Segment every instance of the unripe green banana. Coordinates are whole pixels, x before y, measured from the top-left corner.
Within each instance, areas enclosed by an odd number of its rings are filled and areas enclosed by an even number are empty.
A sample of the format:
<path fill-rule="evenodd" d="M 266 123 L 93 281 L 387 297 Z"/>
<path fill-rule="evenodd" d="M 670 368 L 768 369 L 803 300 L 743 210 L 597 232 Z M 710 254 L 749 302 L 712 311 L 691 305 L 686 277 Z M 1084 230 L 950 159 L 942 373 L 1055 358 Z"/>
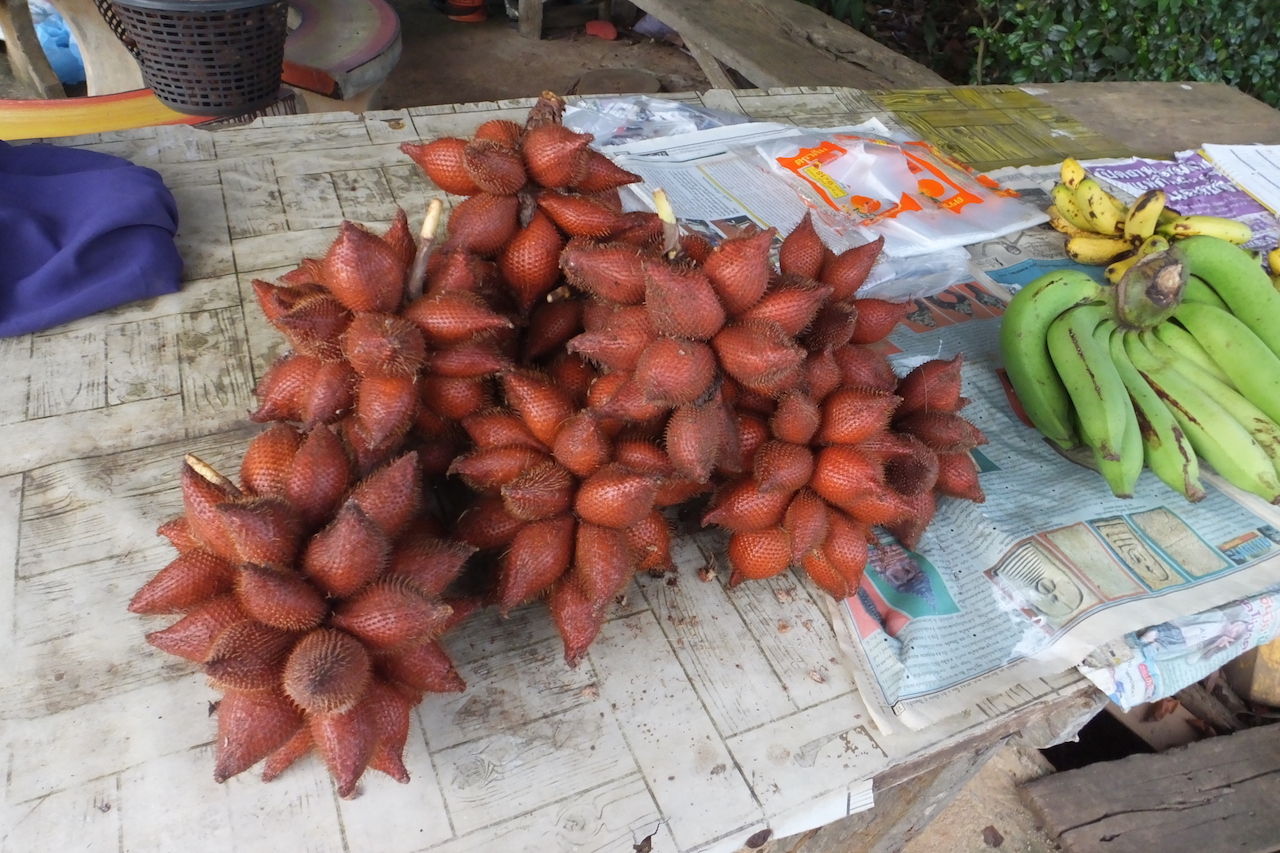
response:
<path fill-rule="evenodd" d="M 1046 341 L 1048 327 L 1065 310 L 1103 298 L 1102 286 L 1079 270 L 1058 270 L 1041 276 L 1018 291 L 1006 307 L 1000 325 L 1000 347 L 1006 372 L 1024 412 L 1039 432 L 1065 450 L 1077 446 L 1078 440 L 1070 398 L 1053 365 Z"/>
<path fill-rule="evenodd" d="M 1202 278 L 1227 305 L 1231 313 L 1263 340 L 1273 353 L 1280 354 L 1280 294 L 1272 284 L 1268 275 L 1246 251 L 1228 242 L 1211 237 L 1196 237 L 1180 240 L 1174 248 L 1185 260 L 1189 274 Z"/>
<path fill-rule="evenodd" d="M 1193 502 L 1205 498 L 1205 492 L 1200 480 L 1198 457 L 1172 412 L 1134 367 L 1130 361 L 1124 345 L 1124 338 L 1127 333 L 1118 329 L 1110 336 L 1109 347 L 1113 362 L 1129 394 L 1139 426 L 1145 464 L 1163 482 Z"/>
<path fill-rule="evenodd" d="M 1231 385 L 1230 378 L 1188 331 L 1174 322 L 1164 322 L 1142 333 L 1144 342 L 1148 347 L 1154 346 L 1148 336 L 1155 337 L 1160 343 L 1174 351 L 1179 359 L 1192 363 L 1213 375 L 1221 381 Z"/>
<path fill-rule="evenodd" d="M 1135 409 L 1126 396 L 1124 406 L 1126 418 L 1118 459 L 1109 459 L 1097 448 L 1092 448 L 1095 464 L 1116 497 L 1131 498 L 1144 465 L 1143 439 Z M 1096 326 L 1094 334 L 1100 348 L 1111 358 L 1111 339 L 1118 326 L 1111 319 L 1105 319 Z M 1117 364 L 1116 371 L 1119 377 L 1119 368 Z"/>
<path fill-rule="evenodd" d="M 1051 189 L 1050 196 L 1053 205 L 1064 220 L 1075 228 L 1083 232 L 1095 232 L 1093 224 L 1082 207 L 1078 203 L 1072 190 L 1060 182 Z"/>
<path fill-rule="evenodd" d="M 1104 235 L 1120 235 L 1123 230 L 1123 222 L 1126 212 L 1124 205 L 1104 190 L 1100 184 L 1092 177 L 1085 177 L 1074 189 L 1074 198 L 1091 223 L 1090 229 Z"/>
<path fill-rule="evenodd" d="M 1231 313 L 1201 303 L 1183 303 L 1174 311 L 1174 317 L 1196 340 L 1227 375 L 1232 383 L 1243 395 L 1260 408 L 1272 419 L 1280 423 L 1280 357 L 1275 354 L 1246 326 Z"/>
<path fill-rule="evenodd" d="M 1167 404 L 1201 459 L 1212 465 L 1219 475 L 1238 488 L 1257 495 L 1270 503 L 1280 503 L 1280 482 L 1266 453 L 1243 426 L 1221 406 L 1176 370 L 1171 362 L 1152 353 L 1136 335 L 1125 334 L 1125 346 L 1131 362 L 1152 388 Z"/>
<path fill-rule="evenodd" d="M 1094 235 L 1081 235 L 1069 237 L 1065 244 L 1065 253 L 1072 260 L 1078 263 L 1089 265 L 1107 265 L 1123 257 L 1132 255 L 1136 250 L 1121 237 Z"/>
<path fill-rule="evenodd" d="M 1196 236 L 1210 236 L 1236 244 L 1243 244 L 1251 240 L 1253 235 L 1251 227 L 1242 222 L 1221 217 L 1201 215 L 1185 215 L 1175 219 L 1167 225 L 1161 227 L 1162 232 L 1172 239 Z"/>
<path fill-rule="evenodd" d="M 1183 301 L 1196 302 L 1213 305 L 1224 310 L 1229 310 L 1228 306 L 1216 292 L 1202 279 L 1193 275 L 1189 275 L 1183 294 Z"/>
<path fill-rule="evenodd" d="M 1144 341 L 1151 352 L 1159 357 L 1171 360 L 1177 371 L 1191 381 L 1224 409 L 1246 429 L 1271 460 L 1274 470 L 1280 476 L 1280 426 L 1235 389 L 1193 363 L 1179 359 L 1177 354 L 1160 342 L 1148 339 Z"/>
<path fill-rule="evenodd" d="M 1109 349 L 1101 346 L 1095 335 L 1098 325 L 1111 317 L 1110 308 L 1099 303 L 1070 308 L 1051 323 L 1046 334 L 1046 341 L 1053 364 L 1065 387 L 1075 410 L 1081 436 L 1086 445 L 1098 451 L 1104 459 L 1115 461 L 1121 458 L 1126 428 L 1133 411 L 1126 389 L 1111 359 Z"/>
<path fill-rule="evenodd" d="M 1072 157 L 1067 157 L 1062 162 L 1060 169 L 1060 177 L 1061 183 L 1073 190 L 1084 179 L 1089 176 L 1087 172 L 1079 161 Z"/>
<path fill-rule="evenodd" d="M 1142 193 L 1129 207 L 1123 225 L 1124 237 L 1132 243 L 1139 243 L 1153 236 L 1168 197 L 1162 189 L 1153 189 Z"/>

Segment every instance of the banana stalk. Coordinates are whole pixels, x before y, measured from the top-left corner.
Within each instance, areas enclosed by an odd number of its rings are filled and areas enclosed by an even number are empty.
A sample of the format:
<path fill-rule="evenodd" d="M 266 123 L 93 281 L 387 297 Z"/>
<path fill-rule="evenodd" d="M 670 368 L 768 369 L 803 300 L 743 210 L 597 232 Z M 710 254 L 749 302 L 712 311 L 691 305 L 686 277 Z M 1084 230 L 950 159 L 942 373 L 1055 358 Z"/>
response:
<path fill-rule="evenodd" d="M 1145 256 L 1130 267 L 1121 277 L 1116 286 L 1115 295 L 1117 318 L 1123 326 L 1136 328 L 1149 328 L 1168 318 L 1181 300 L 1187 277 L 1185 266 L 1179 255 L 1166 251 Z"/>

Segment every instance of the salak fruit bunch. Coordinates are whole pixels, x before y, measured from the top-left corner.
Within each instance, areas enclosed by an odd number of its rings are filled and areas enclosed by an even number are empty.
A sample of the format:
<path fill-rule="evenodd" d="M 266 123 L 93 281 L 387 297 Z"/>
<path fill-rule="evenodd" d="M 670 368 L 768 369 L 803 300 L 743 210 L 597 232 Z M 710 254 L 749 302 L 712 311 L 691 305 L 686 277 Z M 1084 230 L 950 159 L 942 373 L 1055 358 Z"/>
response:
<path fill-rule="evenodd" d="M 959 413 L 961 359 L 927 362 L 900 379 L 875 347 L 907 312 L 907 306 L 856 295 L 880 253 L 879 241 L 837 255 L 825 247 L 807 217 L 781 244 L 778 268 L 772 262 L 773 229 L 726 240 L 714 248 L 699 234 L 680 234 L 673 213 L 624 212 L 618 188 L 637 180 L 560 123 L 561 100 L 544 94 L 525 123 L 487 121 L 473 137 L 402 146 L 440 188 L 462 196 L 439 242 L 429 221 L 417 246 L 402 214 L 384 236 L 347 222 L 323 259 L 306 259 L 275 283 L 254 283 L 262 310 L 293 348 L 260 382 L 255 420 L 275 423 L 249 445 L 238 485 L 191 457 L 183 473 L 184 515 L 162 528 L 180 554 L 133 599 L 135 612 L 184 614 L 172 627 L 148 635 L 153 644 L 198 663 L 221 691 L 216 778 L 225 779 L 265 757 L 268 778 L 314 747 L 349 796 L 366 765 L 406 779 L 400 759 L 410 709 L 426 692 L 463 689 L 438 640 L 441 633 L 477 606 L 545 601 L 572 665 L 589 648 L 613 602 L 637 571 L 671 571 L 672 509 L 702 500 L 703 522 L 729 529 L 732 583 L 801 567 L 833 596 L 856 590 L 876 524 L 914 546 L 943 495 L 982 501 L 970 449 L 985 440 Z"/>
<path fill-rule="evenodd" d="M 1001 343 L 1006 370 L 1024 412 L 1040 432 L 1064 449 L 1086 444 L 1116 497 L 1131 497 L 1143 466 L 1193 502 L 1205 497 L 1198 466 L 1203 459 L 1230 483 L 1271 503 L 1280 503 L 1280 296 L 1255 258 L 1235 244 L 1206 235 L 1184 238 L 1168 251 L 1155 253 L 1129 268 L 1114 287 L 1102 287 L 1081 272 L 1059 271 L 1034 280 L 1015 295 L 1002 318 Z"/>

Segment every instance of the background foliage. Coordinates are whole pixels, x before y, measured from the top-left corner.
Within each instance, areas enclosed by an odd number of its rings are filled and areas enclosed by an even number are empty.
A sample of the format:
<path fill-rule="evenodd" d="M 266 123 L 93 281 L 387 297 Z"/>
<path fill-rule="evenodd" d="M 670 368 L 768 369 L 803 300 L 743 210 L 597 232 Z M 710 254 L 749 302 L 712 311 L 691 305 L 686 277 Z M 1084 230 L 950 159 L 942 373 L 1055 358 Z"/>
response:
<path fill-rule="evenodd" d="M 1005 83 L 1123 80 L 1223 81 L 1280 108 L 1280 3 L 1275 0 L 937 0 L 886 0 L 883 4 L 866 0 L 804 0 L 943 75 L 953 83 Z"/>

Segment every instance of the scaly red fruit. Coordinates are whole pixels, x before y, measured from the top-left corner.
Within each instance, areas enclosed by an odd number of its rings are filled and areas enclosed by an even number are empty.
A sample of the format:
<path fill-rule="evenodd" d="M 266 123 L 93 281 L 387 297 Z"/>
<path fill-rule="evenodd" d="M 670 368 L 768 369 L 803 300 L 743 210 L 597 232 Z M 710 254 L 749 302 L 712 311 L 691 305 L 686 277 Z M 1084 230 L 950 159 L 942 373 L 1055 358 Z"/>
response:
<path fill-rule="evenodd" d="M 403 438 L 412 424 L 418 400 L 418 391 L 414 379 L 406 377 L 372 376 L 363 377 L 357 387 L 353 424 L 355 429 L 371 449 L 389 449 L 391 444 Z"/>
<path fill-rule="evenodd" d="M 754 320 L 774 322 L 788 334 L 795 337 L 807 329 L 822 306 L 830 296 L 831 288 L 800 277 L 785 276 L 757 302 L 738 316 L 742 320 Z"/>
<path fill-rule="evenodd" d="M 722 433 L 724 429 L 720 413 L 715 409 L 723 405 L 717 401 L 699 405 L 682 405 L 675 410 L 667 422 L 664 439 L 670 461 L 676 473 L 697 483 L 707 483 L 721 454 L 726 438 Z"/>
<path fill-rule="evenodd" d="M 512 361 L 500 352 L 495 342 L 488 340 L 473 340 L 450 348 L 436 350 L 430 353 L 424 361 L 424 368 L 433 375 L 446 378 L 483 378 L 512 367 Z"/>
<path fill-rule="evenodd" d="M 335 299 L 352 311 L 390 312 L 396 310 L 401 300 L 407 268 L 399 253 L 382 239 L 353 223 L 344 221 L 341 226 L 338 238 L 332 244 L 321 262 L 321 282 Z"/>
<path fill-rule="evenodd" d="M 797 391 L 792 391 L 781 396 L 768 425 L 773 436 L 782 441 L 803 445 L 807 445 L 816 434 L 822 422 L 822 410 L 810 395 Z"/>
<path fill-rule="evenodd" d="M 345 329 L 340 339 L 341 353 L 359 376 L 412 377 L 422 368 L 426 353 L 426 346 L 421 331 L 405 318 L 390 314 L 363 313 L 356 316 Z"/>
<path fill-rule="evenodd" d="M 335 607 L 330 622 L 333 627 L 351 634 L 371 649 L 392 649 L 417 641 L 433 639 L 441 633 L 452 610 L 448 605 L 433 601 L 421 595 L 412 585 L 402 578 L 388 576 L 374 582 L 357 594 Z"/>
<path fill-rule="evenodd" d="M 485 257 L 495 255 L 512 239 L 519 225 L 518 217 L 519 201 L 516 196 L 481 193 L 467 199 L 456 206 L 448 223 L 448 240 L 443 244 L 443 248 L 468 252 Z"/>
<path fill-rule="evenodd" d="M 520 124 L 509 120 L 499 119 L 491 119 L 481 124 L 475 131 L 474 138 L 491 140 L 513 148 L 518 148 L 523 137 L 524 129 Z"/>
<path fill-rule="evenodd" d="M 302 572 L 328 594 L 340 598 L 347 598 L 364 587 L 383 571 L 390 553 L 390 543 L 386 536 L 355 503 L 346 502 L 328 526 L 311 538 L 301 561 Z"/>
<path fill-rule="evenodd" d="M 256 691 L 273 689 L 277 685 L 280 669 L 296 637 L 291 633 L 250 620 L 234 624 L 217 636 L 201 668 L 215 687 L 225 690 L 249 690 Z"/>
<path fill-rule="evenodd" d="M 566 512 L 574 502 L 576 482 L 567 469 L 552 460 L 546 460 L 529 468 L 500 489 L 507 512 L 515 518 L 530 521 L 551 517 Z"/>
<path fill-rule="evenodd" d="M 771 276 L 769 253 L 776 230 L 771 228 L 748 235 L 729 239 L 710 252 L 702 268 L 730 316 L 737 316 L 758 302 L 765 292 Z"/>
<path fill-rule="evenodd" d="M 576 191 L 589 193 L 605 191 L 640 181 L 641 177 L 618 166 L 606 156 L 590 149 L 583 149 L 578 161 L 578 166 L 570 186 Z"/>
<path fill-rule="evenodd" d="M 331 517 L 342 497 L 354 483 L 355 473 L 341 441 L 327 426 L 319 426 L 309 431 L 301 441 L 286 482 L 284 497 L 310 531 Z"/>
<path fill-rule="evenodd" d="M 897 413 L 904 415 L 919 411 L 957 412 L 967 402 L 960 394 L 963 356 L 959 354 L 948 360 L 935 359 L 923 363 L 906 374 L 898 383 L 896 393 L 904 400 Z"/>
<path fill-rule="evenodd" d="M 329 608 L 322 595 L 302 577 L 291 570 L 246 564 L 237 571 L 235 581 L 235 596 L 243 610 L 256 621 L 286 631 L 306 631 L 318 626 L 328 613 Z"/>
<path fill-rule="evenodd" d="M 966 451 L 983 444 L 987 444 L 987 439 L 977 427 L 957 414 L 945 412 L 925 412 L 917 411 L 896 419 L 894 424 L 897 429 L 914 435 L 930 448 L 939 452 L 955 452 Z"/>
<path fill-rule="evenodd" d="M 910 508 L 909 514 L 887 526 L 890 533 L 904 546 L 909 549 L 916 548 L 925 530 L 935 514 L 936 508 L 936 500 L 933 491 L 924 491 L 907 498 L 907 503 Z"/>
<path fill-rule="evenodd" d="M 753 459 L 753 477 L 761 492 L 781 492 L 791 495 L 810 481 L 814 468 L 814 455 L 807 445 L 771 440 L 761 445 Z"/>
<path fill-rule="evenodd" d="M 247 489 L 255 494 L 281 497 L 285 495 L 290 470 L 303 437 L 293 428 L 283 423 L 276 423 L 253 439 L 247 449 L 241 465 L 241 479 Z"/>
<path fill-rule="evenodd" d="M 522 142 L 523 159 L 529 176 L 541 186 L 549 188 L 559 188 L 569 186 L 576 176 L 581 164 L 581 157 L 593 137 L 588 134 L 577 133 L 557 124 L 548 124 L 527 129 Z"/>
<path fill-rule="evenodd" d="M 660 511 L 655 510 L 638 523 L 627 528 L 626 533 L 632 553 L 637 556 L 635 568 L 638 571 L 648 571 L 652 573 L 665 572 L 673 569 L 670 551 L 671 541 L 671 531 L 666 519 Z"/>
<path fill-rule="evenodd" d="M 568 571 L 572 560 L 577 525 L 573 517 L 566 513 L 526 524 L 515 533 L 510 548 L 503 557 L 502 569 L 499 574 L 498 603 L 501 612 L 505 614 L 515 607 L 540 595 Z"/>
<path fill-rule="evenodd" d="M 404 648 L 381 653 L 374 657 L 375 667 L 383 678 L 403 684 L 412 689 L 427 692 L 463 692 L 465 684 L 457 672 L 445 651 L 437 641 L 409 645 Z"/>
<path fill-rule="evenodd" d="M 536 211 L 526 226 L 519 230 L 508 244 L 502 249 L 498 259 L 499 270 L 516 297 L 517 307 L 526 315 L 555 285 L 560 275 L 559 263 L 561 251 L 566 243 L 553 222 L 542 211 Z"/>
<path fill-rule="evenodd" d="M 733 586 L 745 579 L 763 579 L 775 576 L 786 570 L 792 563 L 791 555 L 792 549 L 791 538 L 787 531 L 779 527 L 771 527 L 763 530 L 738 532 L 732 534 L 727 545 L 726 554 L 732 570 L 729 586 Z"/>
<path fill-rule="evenodd" d="M 447 473 L 458 476 L 470 487 L 478 491 L 497 489 L 507 484 L 534 465 L 546 459 L 546 452 L 525 446 L 509 446 L 483 447 L 454 460 Z"/>
<path fill-rule="evenodd" d="M 567 243 L 559 261 L 566 278 L 571 285 L 601 299 L 620 304 L 633 305 L 641 303 L 645 295 L 644 254 L 633 246 L 622 243 L 596 243 L 576 237 Z"/>
<path fill-rule="evenodd" d="M 782 273 L 796 275 L 811 279 L 818 279 L 822 268 L 825 248 L 813 225 L 811 213 L 807 212 L 804 217 L 782 242 L 779 254 L 779 265 Z"/>
<path fill-rule="evenodd" d="M 481 191 L 497 195 L 513 195 L 525 184 L 527 179 L 520 153 L 509 146 L 492 140 L 475 139 L 465 145 L 463 152 L 463 165 L 472 181 Z"/>
<path fill-rule="evenodd" d="M 985 496 L 979 483 L 977 466 L 969 452 L 941 452 L 937 453 L 938 471 L 935 487 L 940 494 L 981 503 L 985 501 Z"/>
<path fill-rule="evenodd" d="M 583 302 L 578 299 L 559 299 L 551 302 L 544 301 L 533 308 L 521 348 L 521 359 L 528 364 L 546 357 L 565 353 L 567 343 L 583 329 Z"/>
<path fill-rule="evenodd" d="M 763 492 L 751 478 L 743 478 L 729 485 L 719 494 L 711 510 L 702 517 L 702 526 L 715 524 L 734 532 L 755 531 L 778 525 L 782 521 L 791 496 L 783 492 Z"/>
<path fill-rule="evenodd" d="M 513 371 L 503 374 L 501 381 L 504 395 L 508 405 L 522 420 L 531 433 L 546 447 L 552 447 L 559 427 L 576 411 L 572 399 L 563 391 L 552 384 L 545 376 L 534 371 Z"/>
<path fill-rule="evenodd" d="M 706 274 L 695 269 L 681 269 L 659 262 L 645 264 L 645 306 L 656 329 L 662 335 L 699 340 L 709 339 L 723 328 L 726 318 L 725 311 Z"/>
<path fill-rule="evenodd" d="M 852 340 L 854 344 L 869 344 L 878 342 L 887 337 L 896 325 L 903 320 L 912 309 L 912 303 L 898 303 L 875 299 L 855 299 L 853 303 L 857 310 L 857 318 Z"/>
<path fill-rule="evenodd" d="M 856 447 L 838 444 L 822 448 L 816 455 L 814 472 L 810 485 L 823 499 L 834 506 L 845 507 L 850 501 L 867 494 L 880 491 L 882 480 L 882 470 L 879 461 Z"/>
<path fill-rule="evenodd" d="M 459 518 L 454 531 L 460 540 L 479 550 L 493 549 L 507 546 L 525 521 L 516 517 L 507 511 L 502 495 L 493 494 L 480 496 Z"/>
<path fill-rule="evenodd" d="M 872 390 L 856 388 L 840 388 L 830 394 L 822 403 L 822 418 L 816 439 L 823 444 L 857 444 L 888 428 L 891 418 L 901 402 L 900 397 Z"/>
<path fill-rule="evenodd" d="M 475 413 L 492 407 L 495 402 L 488 378 L 424 376 L 418 382 L 420 400 L 423 406 L 452 421 L 460 421 Z"/>
<path fill-rule="evenodd" d="M 480 191 L 465 166 L 466 140 L 453 137 L 444 137 L 425 144 L 415 143 L 402 143 L 400 149 L 422 168 L 428 178 L 447 193 L 459 195 L 474 195 Z"/>
<path fill-rule="evenodd" d="M 806 488 L 798 491 L 792 498 L 785 511 L 782 526 L 791 537 L 791 563 L 798 565 L 809 551 L 820 547 L 827 537 L 829 526 L 829 516 L 828 505 L 819 495 L 810 489 Z"/>
<path fill-rule="evenodd" d="M 556 628 L 563 641 L 566 662 L 571 667 L 575 667 L 603 626 L 607 602 L 594 602 L 587 598 L 578 585 L 567 578 L 563 578 L 552 587 L 547 602 Z"/>
<path fill-rule="evenodd" d="M 512 320 L 494 312 L 477 294 L 459 291 L 444 291 L 428 294 L 416 300 L 405 309 L 404 316 L 419 328 L 433 346 L 442 347 L 462 343 L 486 332 L 511 328 Z"/>
<path fill-rule="evenodd" d="M 476 446 L 485 447 L 517 445 L 546 450 L 546 446 L 533 435 L 518 415 L 508 409 L 491 409 L 476 413 L 462 420 L 462 426 Z"/>
<path fill-rule="evenodd" d="M 833 287 L 832 297 L 833 301 L 844 301 L 852 298 L 858 289 L 862 286 L 883 249 L 884 238 L 880 237 L 876 240 L 832 256 L 825 261 L 817 277 L 823 283 Z"/>
<path fill-rule="evenodd" d="M 301 299 L 287 311 L 272 320 L 272 324 L 285 335 L 296 352 L 326 360 L 331 360 L 342 357 L 339 340 L 353 318 L 351 312 L 335 299 L 325 294 L 315 294 Z"/>
<path fill-rule="evenodd" d="M 577 490 L 574 500 L 574 509 L 581 520 L 601 526 L 623 528 L 636 523 L 645 518 L 652 509 L 658 485 L 651 477 L 631 471 L 617 464 L 611 464 L 603 467 L 584 480 Z"/>
<path fill-rule="evenodd" d="M 627 530 L 581 522 L 577 527 L 574 551 L 574 563 L 569 578 L 582 589 L 589 601 L 605 601 L 619 592 L 626 585 L 637 566 L 637 562 L 631 550 Z"/>
<path fill-rule="evenodd" d="M 572 236 L 598 239 L 608 237 L 625 224 L 621 214 L 596 198 L 584 195 L 544 191 L 538 195 L 537 202 L 540 208 L 545 211 L 560 229 Z"/>
<path fill-rule="evenodd" d="M 603 320 L 590 323 L 585 331 L 571 339 L 566 346 L 568 352 L 578 354 L 605 368 L 614 371 L 634 371 L 642 353 L 649 344 L 657 339 L 657 332 L 644 306 L 619 306 L 612 309 Z"/>
<path fill-rule="evenodd" d="M 897 378 L 889 362 L 882 354 L 868 347 L 851 344 L 833 350 L 833 355 L 846 386 L 892 392 L 896 388 Z"/>
<path fill-rule="evenodd" d="M 806 354 L 795 342 L 793 337 L 788 335 L 774 323 L 747 321 L 727 326 L 715 335 L 711 343 L 725 371 L 747 388 L 770 394 L 778 394 L 799 378 Z"/>
<path fill-rule="evenodd" d="M 552 448 L 553 455 L 557 461 L 577 477 L 582 478 L 589 476 L 609 461 L 612 446 L 595 415 L 589 410 L 581 410 L 567 419 L 557 433 Z"/>
<path fill-rule="evenodd" d="M 705 395 L 711 386 L 716 374 L 716 359 L 710 347 L 699 341 L 670 338 L 659 338 L 648 345 L 640 355 L 635 366 L 633 376 L 645 397 L 651 401 L 674 407 L 697 401 Z"/>
<path fill-rule="evenodd" d="M 857 310 L 852 301 L 848 302 L 829 302 L 820 308 L 803 337 L 806 346 L 810 351 L 831 350 L 845 346 L 852 340 L 856 328 L 857 318 Z"/>
<path fill-rule="evenodd" d="M 303 716 L 290 700 L 276 692 L 252 692 L 228 691 L 218 703 L 218 735 L 215 740 L 215 759 L 214 780 L 220 783 L 242 772 L 284 745 L 303 726 Z"/>
<path fill-rule="evenodd" d="M 239 605 L 234 595 L 224 594 L 208 599 L 193 607 L 179 620 L 165 629 L 148 633 L 146 637 L 147 642 L 164 651 L 200 664 L 208 658 L 216 640 L 229 628 L 250 618 Z"/>
<path fill-rule="evenodd" d="M 234 578 L 234 569 L 231 563 L 203 549 L 197 549 L 182 553 L 153 577 L 133 596 L 128 607 L 131 612 L 142 614 L 154 614 L 182 612 L 200 602 L 231 589 Z"/>

